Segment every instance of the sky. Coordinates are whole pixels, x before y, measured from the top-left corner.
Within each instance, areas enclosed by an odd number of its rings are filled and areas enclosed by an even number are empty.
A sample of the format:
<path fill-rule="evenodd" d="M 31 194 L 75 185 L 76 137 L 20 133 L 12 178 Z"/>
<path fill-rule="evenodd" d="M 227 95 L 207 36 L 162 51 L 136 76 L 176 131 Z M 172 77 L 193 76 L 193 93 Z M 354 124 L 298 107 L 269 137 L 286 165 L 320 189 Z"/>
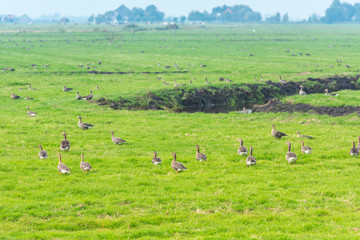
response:
<path fill-rule="evenodd" d="M 116 8 L 123 4 L 130 8 L 135 7 L 139 7 L 144 8 L 151 4 L 156 5 L 158 9 L 166 14 L 166 16 L 179 16 L 183 15 L 187 16 L 190 11 L 195 10 L 204 10 L 211 11 L 212 7 L 221 6 L 225 4 L 230 6 L 238 4 L 248 5 L 252 9 L 261 13 L 263 17 L 273 15 L 279 11 L 282 15 L 287 12 L 291 20 L 297 20 L 306 19 L 314 13 L 324 16 L 326 10 L 331 4 L 333 0 L 175 0 L 96 0 L 1 0 L 0 14 L 13 14 L 18 16 L 25 14 L 32 18 L 55 13 L 59 13 L 63 16 L 89 16 L 93 14 L 97 15 Z M 347 2 L 353 4 L 360 1 L 360 0 L 343 0 L 340 2 Z"/>

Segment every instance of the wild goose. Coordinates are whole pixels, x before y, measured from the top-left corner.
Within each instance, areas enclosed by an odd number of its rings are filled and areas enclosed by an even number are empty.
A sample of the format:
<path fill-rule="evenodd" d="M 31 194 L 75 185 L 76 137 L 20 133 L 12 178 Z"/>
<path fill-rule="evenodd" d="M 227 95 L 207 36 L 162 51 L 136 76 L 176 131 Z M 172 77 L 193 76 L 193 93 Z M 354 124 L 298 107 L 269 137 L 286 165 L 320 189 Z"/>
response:
<path fill-rule="evenodd" d="M 196 159 L 199 161 L 207 161 L 207 158 L 205 154 L 201 153 L 200 154 L 200 150 L 199 145 L 194 146 L 196 147 L 197 151 L 196 155 Z"/>
<path fill-rule="evenodd" d="M 32 90 L 38 90 L 36 88 L 32 88 L 30 83 L 29 88 L 30 92 Z"/>
<path fill-rule="evenodd" d="M 38 115 L 35 113 L 37 112 L 30 111 L 29 107 L 27 106 L 28 111 L 27 114 L 31 117 Z"/>
<path fill-rule="evenodd" d="M 70 168 L 69 168 L 63 163 L 62 163 L 61 159 L 61 155 L 60 153 L 56 154 L 59 156 L 59 163 L 57 167 L 60 174 L 65 174 L 70 173 Z"/>
<path fill-rule="evenodd" d="M 162 161 L 161 160 L 161 159 L 157 157 L 157 153 L 158 152 L 154 151 L 154 157 L 152 159 L 152 163 L 156 165 L 160 165 Z"/>
<path fill-rule="evenodd" d="M 86 162 L 84 162 L 84 156 L 85 155 L 81 154 L 81 160 L 80 167 L 83 172 L 86 172 L 91 170 L 92 168 L 90 164 Z"/>
<path fill-rule="evenodd" d="M 100 88 L 97 84 L 96 89 L 96 90 L 100 90 Z"/>
<path fill-rule="evenodd" d="M 275 130 L 275 126 L 276 125 L 272 124 L 273 129 L 271 131 L 272 136 L 275 138 L 280 138 L 284 136 L 287 136 L 285 133 Z"/>
<path fill-rule="evenodd" d="M 115 132 L 111 131 L 112 137 L 112 141 L 116 144 L 121 145 L 119 144 L 128 143 L 126 141 L 118 137 L 116 137 L 115 138 L 114 133 Z"/>
<path fill-rule="evenodd" d="M 163 80 L 163 85 L 170 85 L 170 84 L 165 82 L 165 80 Z"/>
<path fill-rule="evenodd" d="M 67 92 L 74 90 L 71 88 L 67 88 L 64 84 L 63 89 L 64 90 L 62 91 Z"/>
<path fill-rule="evenodd" d="M 228 83 L 234 82 L 233 81 L 227 78 L 226 79 L 225 81 Z"/>
<path fill-rule="evenodd" d="M 350 150 L 350 155 L 353 156 L 358 156 L 359 154 L 359 149 L 355 147 L 355 142 L 353 142 L 353 146 Z"/>
<path fill-rule="evenodd" d="M 256 164 L 256 160 L 254 156 L 252 156 L 252 153 L 253 149 L 254 148 L 250 147 L 250 154 L 246 159 L 246 164 L 248 168 L 250 165 L 254 165 Z"/>
<path fill-rule="evenodd" d="M 307 154 L 311 154 L 312 148 L 308 146 L 304 146 L 304 143 L 301 139 L 300 143 L 301 141 L 301 152 Z"/>
<path fill-rule="evenodd" d="M 253 110 L 251 109 L 246 109 L 246 106 L 245 108 L 244 106 L 242 111 L 237 111 L 237 113 L 249 114 L 252 113 Z"/>
<path fill-rule="evenodd" d="M 66 151 L 70 149 L 70 143 L 67 139 L 66 137 L 66 133 L 65 131 L 63 132 L 62 133 L 64 137 L 64 141 L 63 139 L 60 144 L 60 149 L 62 150 L 66 150 Z"/>
<path fill-rule="evenodd" d="M 207 65 L 201 64 L 200 63 L 200 67 L 207 67 Z"/>
<path fill-rule="evenodd" d="M 299 131 L 295 132 L 297 133 L 297 137 L 300 138 L 304 138 L 313 139 L 313 137 L 312 136 L 304 135 L 300 135 L 300 132 Z"/>
<path fill-rule="evenodd" d="M 289 164 L 294 164 L 296 162 L 297 158 L 296 154 L 291 152 L 291 143 L 289 142 L 287 142 L 288 147 L 288 151 L 286 155 L 286 160 L 287 160 Z"/>
<path fill-rule="evenodd" d="M 92 127 L 94 127 L 94 125 L 86 123 L 83 123 L 82 120 L 81 116 L 78 116 L 79 119 L 78 126 L 83 129 L 86 130 Z"/>
<path fill-rule="evenodd" d="M 300 87 L 299 95 L 306 95 L 306 93 L 307 92 L 303 91 L 303 87 L 301 84 Z"/>
<path fill-rule="evenodd" d="M 17 99 L 21 98 L 21 96 L 15 95 L 13 92 L 11 95 L 11 98 L 16 100 Z"/>
<path fill-rule="evenodd" d="M 337 96 L 340 94 L 336 94 L 328 93 L 328 89 L 323 90 L 325 91 L 325 95 L 333 96 Z"/>
<path fill-rule="evenodd" d="M 93 90 L 91 90 L 91 94 L 86 96 L 82 97 L 83 100 L 91 100 L 93 97 Z"/>
<path fill-rule="evenodd" d="M 35 99 L 27 96 L 26 95 L 25 100 L 33 100 Z"/>
<path fill-rule="evenodd" d="M 238 153 L 242 156 L 247 156 L 248 152 L 247 148 L 244 146 L 243 145 L 243 140 L 241 139 L 239 139 L 240 145 L 238 149 Z"/>
<path fill-rule="evenodd" d="M 46 151 L 44 150 L 43 149 L 41 145 L 41 144 L 37 147 L 41 149 L 40 150 L 39 154 L 38 154 L 40 159 L 47 159 L 48 155 Z"/>
<path fill-rule="evenodd" d="M 83 98 L 79 95 L 79 91 L 77 91 L 76 98 L 78 100 L 79 100 Z"/>
<path fill-rule="evenodd" d="M 187 168 L 181 163 L 177 161 L 176 160 L 176 153 L 174 152 L 172 154 L 173 156 L 173 160 L 171 164 L 171 166 L 177 173 L 184 170 L 187 170 Z"/>
<path fill-rule="evenodd" d="M 358 143 L 357 147 L 360 151 L 360 136 L 358 136 Z"/>
<path fill-rule="evenodd" d="M 203 79 L 205 80 L 205 84 L 210 84 L 210 81 L 209 83 L 206 77 Z"/>
<path fill-rule="evenodd" d="M 280 75 L 279 77 L 279 81 L 281 84 L 282 85 L 287 83 L 285 80 L 284 81 Z"/>

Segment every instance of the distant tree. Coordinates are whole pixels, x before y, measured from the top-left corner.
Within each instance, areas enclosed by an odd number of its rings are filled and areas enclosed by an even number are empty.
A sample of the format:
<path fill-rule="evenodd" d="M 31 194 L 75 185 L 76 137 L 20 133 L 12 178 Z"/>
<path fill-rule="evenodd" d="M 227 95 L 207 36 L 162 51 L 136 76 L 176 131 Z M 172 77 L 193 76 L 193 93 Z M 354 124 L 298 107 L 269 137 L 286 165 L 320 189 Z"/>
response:
<path fill-rule="evenodd" d="M 186 21 L 186 17 L 185 16 L 181 16 L 180 18 L 180 22 L 183 23 Z"/>
<path fill-rule="evenodd" d="M 348 22 L 353 20 L 356 19 L 357 8 L 347 3 L 342 3 L 338 0 L 333 0 L 333 1 L 329 8 L 326 10 L 325 15 L 322 19 L 323 22 L 327 23 Z"/>
<path fill-rule="evenodd" d="M 283 16 L 282 22 L 287 23 L 289 20 L 288 12 L 287 14 L 286 12 Z"/>
<path fill-rule="evenodd" d="M 209 13 L 206 11 L 205 11 L 202 13 L 198 11 L 193 11 L 189 13 L 188 20 L 191 21 L 209 21 L 210 17 Z"/>
<path fill-rule="evenodd" d="M 266 18 L 266 22 L 268 22 L 279 23 L 281 19 L 281 16 L 279 12 L 278 11 L 275 15 L 268 18 Z"/>
<path fill-rule="evenodd" d="M 314 23 L 316 23 L 320 22 L 321 18 L 320 16 L 314 13 L 314 15 L 313 13 L 310 17 L 309 15 L 308 22 Z"/>

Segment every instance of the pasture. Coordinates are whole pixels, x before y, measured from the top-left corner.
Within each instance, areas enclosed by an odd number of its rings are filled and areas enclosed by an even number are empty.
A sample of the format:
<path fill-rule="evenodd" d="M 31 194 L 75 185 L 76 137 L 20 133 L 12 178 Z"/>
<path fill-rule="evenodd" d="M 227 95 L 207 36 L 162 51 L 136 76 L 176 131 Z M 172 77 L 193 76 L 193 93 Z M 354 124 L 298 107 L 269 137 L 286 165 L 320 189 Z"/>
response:
<path fill-rule="evenodd" d="M 278 81 L 279 75 L 288 81 L 302 81 L 309 77 L 324 77 L 336 75 L 356 75 L 359 70 L 360 30 L 357 25 L 270 25 L 180 26 L 180 30 L 162 30 L 147 26 L 131 28 L 124 26 L 82 26 L 38 25 L 32 26 L 0 25 L 0 69 L 15 69 L 0 72 L 0 142 L 0 239 L 330 239 L 358 239 L 360 234 L 359 193 L 360 160 L 348 154 L 353 140 L 357 142 L 359 118 L 356 114 L 340 117 L 310 114 L 261 113 L 243 114 L 232 112 L 227 114 L 181 113 L 166 111 L 139 111 L 117 110 L 91 102 L 75 99 L 76 90 L 83 96 L 94 92 L 94 99 L 113 99 L 138 96 L 153 90 L 172 89 L 174 85 L 163 85 L 162 81 L 186 84 L 183 88 L 189 88 L 189 80 L 193 80 L 193 87 L 204 86 L 206 77 L 211 85 L 233 84 L 219 81 L 220 77 L 230 78 L 234 83 L 263 83 L 267 80 Z M 288 99 L 317 105 L 358 106 L 359 92 L 344 90 L 335 101 L 321 95 L 293 96 Z M 237 152 L 240 137 L 248 148 L 252 145 L 257 162 L 256 166 L 246 167 L 245 160 Z M 315 137 L 311 140 L 304 139 L 305 145 L 314 148 L 312 155 L 301 154 L 296 131 Z M 171 168 L 172 152 L 177 152 L 177 159 L 189 169 L 178 174 Z M 58 158 L 56 154 L 61 152 L 64 163 L 71 168 L 71 174 L 61 176 L 57 170 Z M 294 166 L 286 163 L 287 141 L 292 143 L 292 150 L 299 158 Z M 94 170 L 85 174 L 79 167 L 82 152 Z M 72 146 L 68 152 L 61 151 L 59 147 L 64 130 Z M 208 162 L 198 162 L 195 157 L 197 143 L 208 158 Z M 271 135 L 271 124 L 289 136 L 276 140 Z M 84 131 L 77 126 L 79 114 L 84 122 L 94 124 L 94 128 Z M 110 130 L 128 143 L 116 146 L 111 140 Z M 156 166 L 151 163 L 154 149 L 162 160 L 162 165 Z M 48 159 L 39 160 L 38 155 L 40 143 L 48 153 Z M 27 115 L 27 106 L 38 115 L 32 118 Z M 15 101 L 9 97 L 12 92 L 23 97 Z M 75 90 L 70 92 L 61 91 L 64 85 Z M 108 72 L 108 74 L 95 74 L 88 71 Z M 27 95 L 35 100 L 24 100 Z"/>

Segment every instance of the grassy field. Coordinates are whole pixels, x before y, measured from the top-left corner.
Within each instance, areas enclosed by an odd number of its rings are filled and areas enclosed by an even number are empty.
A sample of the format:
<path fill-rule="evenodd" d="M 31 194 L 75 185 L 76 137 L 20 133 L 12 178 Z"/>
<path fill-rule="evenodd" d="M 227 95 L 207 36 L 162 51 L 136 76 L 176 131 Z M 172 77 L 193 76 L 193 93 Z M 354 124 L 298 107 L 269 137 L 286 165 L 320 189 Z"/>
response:
<path fill-rule="evenodd" d="M 217 81 L 219 77 L 228 77 L 236 83 L 254 83 L 253 77 L 276 81 L 280 75 L 287 80 L 300 81 L 310 77 L 323 77 L 337 74 L 356 75 L 359 67 L 360 31 L 357 25 L 274 25 L 184 26 L 179 30 L 166 31 L 144 26 L 133 28 L 105 26 L 14 26 L 0 25 L 0 69 L 13 67 L 16 71 L 0 71 L 0 140 L 3 146 L 0 150 L 0 239 L 298 239 L 358 239 L 360 232 L 359 198 L 360 188 L 357 179 L 360 174 L 360 160 L 349 155 L 352 141 L 357 141 L 359 116 L 355 115 L 334 118 L 309 114 L 237 114 L 173 113 L 165 111 L 116 111 L 84 101 L 75 101 L 75 92 L 66 93 L 62 91 L 63 84 L 87 96 L 93 88 L 95 100 L 101 97 L 116 99 L 120 96 L 135 96 L 149 91 L 168 88 L 156 77 L 161 77 L 167 82 L 189 83 L 192 78 L 195 86 L 204 86 L 204 76 L 214 85 L 229 84 Z M 59 147 L 62 137 L 61 132 L 65 130 L 72 147 L 69 152 L 62 152 L 62 161 L 71 168 L 71 175 L 60 175 L 57 170 Z M 246 168 L 245 159 L 237 154 L 238 138 L 243 138 L 245 147 L 253 146 L 258 165 Z M 341 91 L 335 105 L 357 105 L 359 94 L 353 91 Z M 315 137 L 304 141 L 314 149 L 311 155 L 301 154 L 296 131 Z M 285 159 L 287 141 L 291 141 L 298 160 L 295 165 L 288 165 Z M 171 169 L 172 152 L 176 152 L 179 160 L 189 169 L 179 174 Z M 81 152 L 94 169 L 91 173 L 83 173 L 79 167 Z M 290 136 L 276 141 L 270 133 L 272 124 Z M 184 73 L 142 74 L 144 72 L 178 71 L 173 67 L 166 71 L 164 65 L 172 65 L 176 62 Z M 85 132 L 77 126 L 77 115 L 83 116 L 83 121 L 96 126 Z M 198 162 L 195 157 L 197 143 L 208 158 L 208 162 Z M 129 143 L 119 146 L 111 142 L 111 130 Z M 304 97 L 314 105 L 327 100 L 321 95 L 309 95 Z M 155 149 L 164 163 L 157 167 L 151 163 L 152 153 Z M 49 154 L 48 160 L 40 160 L 37 155 L 40 143 Z M 30 101 L 10 99 L 10 93 L 36 98 Z M 127 74 L 87 74 L 91 70 L 113 72 L 127 72 Z M 28 118 L 26 106 L 38 113 L 36 117 Z M 90 70 L 77 67 L 91 63 Z M 35 90 L 27 90 L 30 83 Z"/>

